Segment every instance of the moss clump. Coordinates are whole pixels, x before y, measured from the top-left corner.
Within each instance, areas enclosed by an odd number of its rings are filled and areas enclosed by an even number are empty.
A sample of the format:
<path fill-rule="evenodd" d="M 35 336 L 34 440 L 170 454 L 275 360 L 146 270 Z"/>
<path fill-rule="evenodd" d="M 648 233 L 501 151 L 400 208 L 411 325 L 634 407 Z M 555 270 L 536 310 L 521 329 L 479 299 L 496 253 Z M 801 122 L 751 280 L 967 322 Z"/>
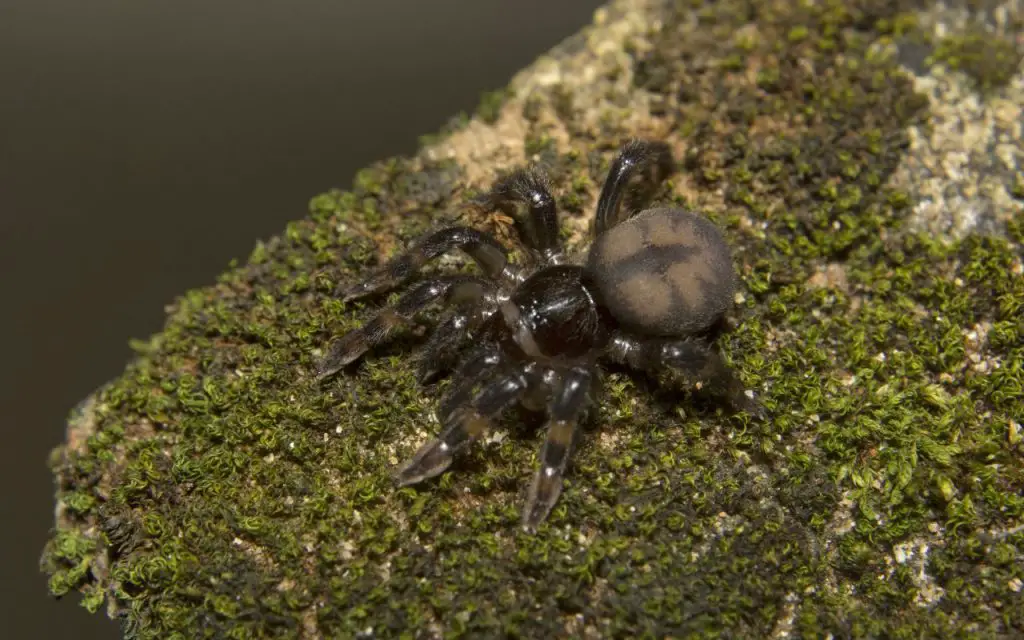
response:
<path fill-rule="evenodd" d="M 951 35 L 940 40 L 928 62 L 932 64 L 943 64 L 952 70 L 964 72 L 976 83 L 979 89 L 985 92 L 1004 86 L 1009 82 L 1017 71 L 1024 54 L 1024 50 L 1008 37 L 991 33 L 979 27 L 975 27 L 962 34 Z"/>
<path fill-rule="evenodd" d="M 482 122 L 489 124 L 496 122 L 501 110 L 501 108 L 510 97 L 508 89 L 500 89 L 493 91 L 487 92 L 482 95 L 476 113 Z"/>
<path fill-rule="evenodd" d="M 541 435 L 508 419 L 509 437 L 475 449 L 435 483 L 395 491 L 389 472 L 436 428 L 429 417 L 439 391 L 418 386 L 409 352 L 421 339 L 413 329 L 326 384 L 313 380 L 313 363 L 331 336 L 361 324 L 374 303 L 343 305 L 332 294 L 448 214 L 508 238 L 507 223 L 466 206 L 475 188 L 460 164 L 394 159 L 360 173 L 352 190 L 316 196 L 309 216 L 257 248 L 245 264 L 178 300 L 162 333 L 137 347 L 137 360 L 72 415 L 68 443 L 53 456 L 60 518 L 42 559 L 55 595 L 82 589 L 92 609 L 106 601 L 133 638 L 248 638 L 394 636 L 591 636 L 857 637 L 1010 636 L 1024 632 L 1021 427 L 1024 422 L 1024 285 L 1019 215 L 1008 238 L 972 236 L 955 243 L 903 232 L 909 197 L 885 186 L 903 155 L 907 126 L 919 122 L 923 103 L 892 60 L 873 52 L 895 23 L 908 24 L 906 5 L 873 1 L 807 3 L 723 1 L 651 16 L 662 28 L 599 51 L 641 51 L 630 64 L 582 88 L 595 112 L 579 112 L 569 85 L 507 99 L 501 117 L 523 117 L 523 144 L 549 167 L 554 188 L 573 205 L 564 233 L 575 241 L 621 138 L 657 131 L 680 154 L 680 171 L 655 197 L 700 210 L 722 225 L 736 255 L 744 295 L 721 348 L 770 411 L 764 423 L 730 414 L 700 393 L 612 372 L 571 471 L 562 499 L 537 535 L 522 535 L 516 524 Z"/>
<path fill-rule="evenodd" d="M 1024 200 L 1024 172 L 1018 172 L 1015 177 L 1011 191 L 1013 197 L 1019 200 Z"/>

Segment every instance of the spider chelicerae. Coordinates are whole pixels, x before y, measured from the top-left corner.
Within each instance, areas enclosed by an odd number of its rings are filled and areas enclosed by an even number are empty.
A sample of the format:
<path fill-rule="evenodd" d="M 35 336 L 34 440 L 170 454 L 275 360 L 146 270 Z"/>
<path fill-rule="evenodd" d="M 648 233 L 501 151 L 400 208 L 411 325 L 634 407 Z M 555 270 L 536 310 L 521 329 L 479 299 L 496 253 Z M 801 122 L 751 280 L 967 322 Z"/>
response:
<path fill-rule="evenodd" d="M 597 203 L 592 244 L 577 260 L 568 260 L 560 240 L 556 204 L 540 171 L 522 169 L 497 182 L 477 203 L 514 215 L 527 250 L 525 265 L 512 264 L 509 251 L 491 236 L 466 226 L 451 226 L 428 234 L 362 282 L 343 291 L 344 302 L 388 290 L 410 280 L 428 261 L 459 248 L 475 261 L 483 275 L 451 274 L 423 279 L 368 322 L 334 341 L 318 365 L 318 378 L 329 376 L 355 360 L 434 302 L 450 309 L 426 342 L 418 370 L 424 383 L 454 369 L 454 379 L 439 404 L 440 432 L 395 472 L 399 487 L 417 483 L 446 471 L 457 454 L 486 433 L 495 418 L 516 403 L 531 411 L 547 411 L 547 433 L 523 513 L 523 524 L 532 530 L 546 518 L 559 497 L 580 421 L 595 399 L 602 360 L 650 374 L 671 370 L 722 393 L 733 407 L 760 415 L 760 405 L 752 399 L 712 345 L 722 317 L 733 302 L 736 279 L 730 250 L 717 227 L 697 213 L 678 208 L 623 207 L 645 185 L 658 185 L 671 171 L 674 163 L 666 144 L 633 140 L 622 147 L 611 166 Z M 525 218 L 516 216 L 517 205 L 529 211 Z"/>

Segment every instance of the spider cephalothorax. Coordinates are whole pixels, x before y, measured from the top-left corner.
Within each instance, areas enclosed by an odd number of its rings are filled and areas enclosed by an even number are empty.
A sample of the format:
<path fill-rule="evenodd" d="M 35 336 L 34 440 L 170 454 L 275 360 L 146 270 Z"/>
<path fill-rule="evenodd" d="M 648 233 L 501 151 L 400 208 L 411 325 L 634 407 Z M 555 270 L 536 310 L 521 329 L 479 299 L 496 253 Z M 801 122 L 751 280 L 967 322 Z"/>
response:
<path fill-rule="evenodd" d="M 674 207 L 624 211 L 623 201 L 631 185 L 644 176 L 660 182 L 671 168 L 672 158 L 663 144 L 635 141 L 624 146 L 613 163 L 597 203 L 594 243 L 579 261 L 566 261 L 559 238 L 555 201 L 538 172 L 522 170 L 499 182 L 479 201 L 493 209 L 525 205 L 530 212 L 522 235 L 530 254 L 524 267 L 510 263 L 508 251 L 492 237 L 468 227 L 449 227 L 430 234 L 361 283 L 344 292 L 346 301 L 395 287 L 412 277 L 426 261 L 460 248 L 477 263 L 484 275 L 442 275 L 421 281 L 363 326 L 334 341 L 317 370 L 322 378 L 354 361 L 434 301 L 452 307 L 426 344 L 420 366 L 422 381 L 455 368 L 450 389 L 439 405 L 440 436 L 422 446 L 395 474 L 399 485 L 413 484 L 437 475 L 449 467 L 455 454 L 483 435 L 494 419 L 514 403 L 548 413 L 547 436 L 523 515 L 524 524 L 532 528 L 545 519 L 558 498 L 580 418 L 594 398 L 601 360 L 652 373 L 671 369 L 719 390 L 738 408 L 757 409 L 706 337 L 732 303 L 736 281 L 730 251 L 717 227 L 698 214 Z"/>

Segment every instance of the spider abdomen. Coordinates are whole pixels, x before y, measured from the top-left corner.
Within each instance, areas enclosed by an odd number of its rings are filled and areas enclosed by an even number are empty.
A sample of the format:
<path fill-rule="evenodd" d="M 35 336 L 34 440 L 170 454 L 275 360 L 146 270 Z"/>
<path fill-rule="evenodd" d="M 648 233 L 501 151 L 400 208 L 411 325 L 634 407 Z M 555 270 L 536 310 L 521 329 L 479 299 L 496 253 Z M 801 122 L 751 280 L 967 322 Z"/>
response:
<path fill-rule="evenodd" d="M 610 229 L 595 240 L 588 257 L 588 270 L 605 307 L 624 326 L 651 336 L 681 336 L 709 328 L 732 304 L 736 285 L 731 252 L 718 228 L 704 217 L 692 212 L 676 208 L 657 208 L 643 211 L 634 217 Z"/>

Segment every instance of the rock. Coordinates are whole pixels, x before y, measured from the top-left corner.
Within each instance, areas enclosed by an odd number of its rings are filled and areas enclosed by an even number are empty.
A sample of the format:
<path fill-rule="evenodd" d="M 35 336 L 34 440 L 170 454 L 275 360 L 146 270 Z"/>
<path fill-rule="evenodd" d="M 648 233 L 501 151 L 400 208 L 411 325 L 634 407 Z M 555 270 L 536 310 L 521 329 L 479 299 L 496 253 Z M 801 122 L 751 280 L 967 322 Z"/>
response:
<path fill-rule="evenodd" d="M 317 195 L 309 212 L 209 287 L 185 293 L 124 373 L 80 404 L 51 463 L 57 480 L 56 530 L 41 559 L 55 596 L 81 590 L 87 607 L 122 619 L 127 637 L 440 637 L 444 635 L 602 638 L 623 636 L 820 637 L 1013 636 L 1023 634 L 1024 461 L 1019 434 L 1024 417 L 1024 290 L 1019 66 L 974 79 L 980 38 L 956 48 L 948 38 L 971 29 L 992 30 L 1001 61 L 1013 60 L 1020 44 L 1021 3 L 1007 2 L 984 14 L 879 0 L 795 2 L 618 0 L 596 13 L 594 23 L 519 74 L 505 91 L 487 97 L 478 115 L 429 140 L 416 157 L 392 159 L 359 173 L 351 190 Z M 657 199 L 698 210 L 721 226 L 734 251 L 741 292 L 720 349 L 768 410 L 763 422 L 730 412 L 693 389 L 658 390 L 647 380 L 611 372 L 551 518 L 533 535 L 517 526 L 541 434 L 514 426 L 461 459 L 437 481 L 396 491 L 389 473 L 437 428 L 432 412 L 440 389 L 416 384 L 413 349 L 423 339 L 411 331 L 330 380 L 316 382 L 313 365 L 332 337 L 363 322 L 377 302 L 343 304 L 333 294 L 429 228 L 456 219 L 515 242 L 509 218 L 471 205 L 498 175 L 528 162 L 545 166 L 562 207 L 564 231 L 577 248 L 584 243 L 601 181 L 618 145 L 632 136 L 665 140 L 680 163 Z"/>

